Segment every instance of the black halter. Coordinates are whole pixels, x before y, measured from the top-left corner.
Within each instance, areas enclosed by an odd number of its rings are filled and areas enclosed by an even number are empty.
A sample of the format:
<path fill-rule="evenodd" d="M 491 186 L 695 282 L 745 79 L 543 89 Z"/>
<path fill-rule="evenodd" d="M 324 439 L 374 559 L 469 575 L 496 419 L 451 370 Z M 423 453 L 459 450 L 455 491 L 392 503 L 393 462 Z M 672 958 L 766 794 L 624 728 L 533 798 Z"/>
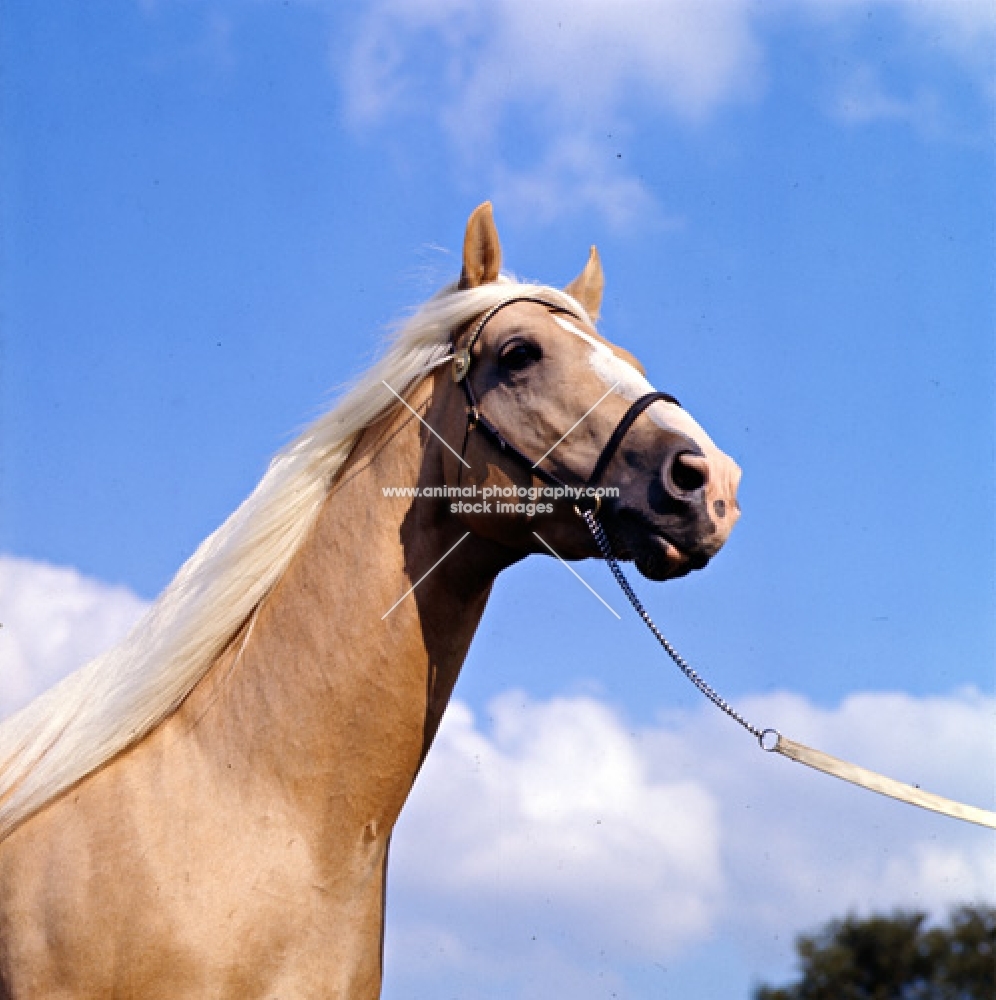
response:
<path fill-rule="evenodd" d="M 465 453 L 471 430 L 479 429 L 501 452 L 509 455 L 548 485 L 578 494 L 578 486 L 572 489 L 555 475 L 539 466 L 508 440 L 490 420 L 482 414 L 469 377 L 472 360 L 472 351 L 488 322 L 503 308 L 517 302 L 532 302 L 542 305 L 555 312 L 570 312 L 566 308 L 539 297 L 524 295 L 504 299 L 484 313 L 477 323 L 465 346 L 454 353 L 452 374 L 453 380 L 462 386 L 467 402 L 467 423 L 461 456 Z M 681 406 L 677 399 L 667 392 L 653 391 L 642 396 L 632 403 L 615 428 L 603 448 L 590 475 L 581 488 L 585 493 L 597 486 L 623 439 L 639 416 L 656 401 L 663 401 Z M 575 508 L 580 515 L 585 508 L 598 512 L 599 496 L 576 496 Z"/>

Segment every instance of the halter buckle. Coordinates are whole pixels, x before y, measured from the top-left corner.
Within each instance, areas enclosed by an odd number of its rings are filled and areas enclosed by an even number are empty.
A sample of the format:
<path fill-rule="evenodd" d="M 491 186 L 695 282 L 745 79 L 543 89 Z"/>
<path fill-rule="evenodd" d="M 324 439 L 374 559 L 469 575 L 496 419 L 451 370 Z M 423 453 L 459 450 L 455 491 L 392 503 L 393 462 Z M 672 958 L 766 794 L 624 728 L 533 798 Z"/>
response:
<path fill-rule="evenodd" d="M 461 348 L 455 352 L 453 359 L 452 378 L 454 383 L 459 383 L 464 379 L 469 371 L 471 364 L 471 357 L 468 348 Z"/>

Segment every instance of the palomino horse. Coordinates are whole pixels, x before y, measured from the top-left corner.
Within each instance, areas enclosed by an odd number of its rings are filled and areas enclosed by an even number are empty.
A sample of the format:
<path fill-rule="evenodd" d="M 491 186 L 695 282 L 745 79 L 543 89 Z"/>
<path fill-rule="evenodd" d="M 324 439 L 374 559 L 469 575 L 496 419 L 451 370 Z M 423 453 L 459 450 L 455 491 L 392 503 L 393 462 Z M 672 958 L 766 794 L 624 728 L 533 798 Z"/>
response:
<path fill-rule="evenodd" d="M 686 412 L 662 393 L 631 407 L 651 389 L 634 359 L 595 332 L 603 279 L 597 253 L 566 291 L 516 283 L 500 275 L 500 245 L 487 203 L 468 220 L 461 280 L 432 299 L 401 330 L 385 356 L 342 401 L 276 458 L 255 492 L 189 561 L 128 638 L 0 726 L 0 998 L 374 998 L 380 992 L 385 875 L 391 831 L 430 745 L 498 572 L 547 544 L 568 560 L 597 556 L 596 546 L 570 499 L 490 514 L 479 499 L 485 488 L 584 484 L 598 465 L 601 485 L 618 492 L 599 512 L 616 551 L 654 580 L 672 578 L 704 565 L 725 541 L 739 512 L 735 497 L 739 471 Z M 394 487 L 420 487 L 423 497 L 390 495 Z"/>

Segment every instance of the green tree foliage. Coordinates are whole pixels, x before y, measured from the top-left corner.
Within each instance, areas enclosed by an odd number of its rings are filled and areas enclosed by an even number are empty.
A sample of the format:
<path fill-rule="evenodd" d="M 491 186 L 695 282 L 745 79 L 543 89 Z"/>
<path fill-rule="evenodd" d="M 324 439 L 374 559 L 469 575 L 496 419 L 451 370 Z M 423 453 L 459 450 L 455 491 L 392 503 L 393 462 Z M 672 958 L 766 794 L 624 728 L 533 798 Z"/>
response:
<path fill-rule="evenodd" d="M 925 913 L 896 912 L 892 917 L 849 918 L 831 922 L 814 936 L 802 936 L 795 942 L 802 976 L 794 985 L 776 988 L 763 985 L 754 991 L 754 1000 L 996 1000 L 996 907 L 964 906 L 953 911 L 947 925 L 930 927 Z"/>

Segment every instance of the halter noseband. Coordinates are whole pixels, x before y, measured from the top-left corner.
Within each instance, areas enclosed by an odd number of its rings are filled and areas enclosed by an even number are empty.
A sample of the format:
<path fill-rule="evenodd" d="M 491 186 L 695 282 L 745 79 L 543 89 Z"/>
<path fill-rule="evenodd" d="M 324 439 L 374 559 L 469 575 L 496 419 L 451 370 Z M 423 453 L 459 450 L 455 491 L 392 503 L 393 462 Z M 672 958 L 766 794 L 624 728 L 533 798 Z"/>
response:
<path fill-rule="evenodd" d="M 570 312 L 566 308 L 542 298 L 524 295 L 511 297 L 498 303 L 485 312 L 476 324 L 465 346 L 454 353 L 452 375 L 454 381 L 462 386 L 467 402 L 467 423 L 461 456 L 465 453 L 471 430 L 479 429 L 501 452 L 511 456 L 548 485 L 570 491 L 569 487 L 555 475 L 539 466 L 508 440 L 490 420 L 482 414 L 469 377 L 473 359 L 472 352 L 486 325 L 499 311 L 516 302 L 530 302 L 542 305 L 554 312 Z M 653 391 L 642 396 L 633 402 L 616 426 L 603 448 L 587 481 L 583 484 L 585 492 L 592 490 L 602 477 L 623 439 L 639 416 L 656 401 L 663 401 L 681 406 L 677 399 L 668 392 Z M 581 515 L 585 508 L 597 514 L 600 504 L 600 496 L 577 495 L 575 508 Z"/>

